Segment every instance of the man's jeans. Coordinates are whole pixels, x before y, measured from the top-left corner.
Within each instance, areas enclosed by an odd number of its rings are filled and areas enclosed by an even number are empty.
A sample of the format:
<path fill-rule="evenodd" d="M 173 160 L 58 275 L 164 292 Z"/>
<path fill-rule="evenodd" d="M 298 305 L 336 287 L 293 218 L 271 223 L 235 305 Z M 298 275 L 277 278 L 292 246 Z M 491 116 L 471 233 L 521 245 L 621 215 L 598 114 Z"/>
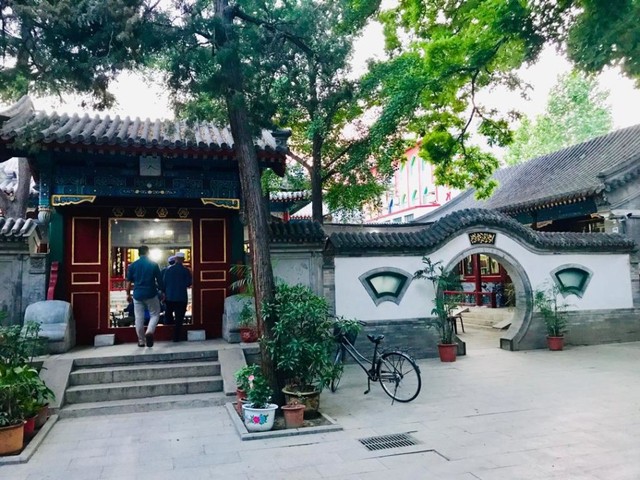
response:
<path fill-rule="evenodd" d="M 159 298 L 156 296 L 151 298 L 142 300 L 133 299 L 134 308 L 136 331 L 139 342 L 145 342 L 145 331 L 144 327 L 145 317 L 145 306 L 148 310 L 150 315 L 150 320 L 146 332 L 148 334 L 153 334 L 159 321 L 160 309 L 160 303 Z"/>

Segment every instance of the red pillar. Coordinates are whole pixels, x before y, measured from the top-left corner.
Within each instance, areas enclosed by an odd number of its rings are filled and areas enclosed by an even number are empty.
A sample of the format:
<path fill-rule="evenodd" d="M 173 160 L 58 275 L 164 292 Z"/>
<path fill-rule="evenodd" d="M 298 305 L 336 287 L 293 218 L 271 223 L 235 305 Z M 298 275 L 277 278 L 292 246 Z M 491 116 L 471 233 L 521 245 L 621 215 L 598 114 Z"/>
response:
<path fill-rule="evenodd" d="M 475 290 L 476 294 L 475 296 L 476 302 L 476 306 L 482 306 L 482 296 L 477 293 L 482 291 L 482 284 L 480 266 L 480 254 L 473 254 L 473 266 L 475 285 Z"/>

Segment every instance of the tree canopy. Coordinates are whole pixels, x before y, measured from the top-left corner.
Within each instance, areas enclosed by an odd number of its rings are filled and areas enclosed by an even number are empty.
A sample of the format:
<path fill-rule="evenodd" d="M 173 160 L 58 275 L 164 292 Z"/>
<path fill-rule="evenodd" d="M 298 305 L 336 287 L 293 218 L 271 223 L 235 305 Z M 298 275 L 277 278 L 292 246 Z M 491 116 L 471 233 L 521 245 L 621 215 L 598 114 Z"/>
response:
<path fill-rule="evenodd" d="M 550 92 L 545 112 L 531 121 L 528 117 L 523 118 L 519 127 L 515 132 L 513 143 L 509 146 L 505 159 L 508 164 L 512 165 L 573 145 L 610 132 L 612 127 L 611 107 L 607 103 L 609 92 L 600 88 L 596 78 L 577 71 L 573 71 L 560 77 Z"/>
<path fill-rule="evenodd" d="M 397 6 L 380 14 L 385 27 L 386 47 L 391 59 L 371 66 L 369 90 L 375 92 L 373 106 L 380 106 L 380 115 L 372 130 L 382 135 L 394 128 L 413 133 L 421 146 L 421 156 L 434 164 L 437 182 L 461 189 L 473 186 L 480 198 L 490 195 L 496 184 L 489 178 L 499 163 L 494 155 L 471 143 L 471 132 L 479 134 L 489 146 L 507 146 L 513 139 L 512 122 L 519 117 L 517 111 L 501 116 L 493 106 L 479 104 L 476 94 L 479 90 L 501 85 L 524 92 L 525 84 L 515 73 L 519 67 L 536 61 L 544 45 L 551 43 L 564 50 L 583 69 L 596 72 L 609 65 L 620 65 L 630 77 L 638 77 L 637 58 L 632 56 L 637 46 L 638 27 L 629 20 L 639 7 L 636 1 L 592 2 L 580 0 L 525 2 L 518 0 L 489 0 L 477 1 L 437 0 L 426 2 L 419 0 L 400 0 Z M 616 34 L 604 33 L 611 25 Z"/>

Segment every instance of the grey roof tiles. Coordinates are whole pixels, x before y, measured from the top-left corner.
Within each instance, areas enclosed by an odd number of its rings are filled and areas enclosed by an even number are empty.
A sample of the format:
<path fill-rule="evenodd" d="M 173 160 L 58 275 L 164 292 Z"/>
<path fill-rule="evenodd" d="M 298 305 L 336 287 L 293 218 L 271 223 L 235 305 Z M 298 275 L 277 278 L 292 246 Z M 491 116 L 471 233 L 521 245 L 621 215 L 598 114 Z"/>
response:
<path fill-rule="evenodd" d="M 484 209 L 465 209 L 449 214 L 433 224 L 414 224 L 412 229 L 398 229 L 394 225 L 360 226 L 335 224 L 322 226 L 313 222 L 299 221 L 280 224 L 272 224 L 270 234 L 273 241 L 303 242 L 312 239 L 316 242 L 323 234 L 336 252 L 349 253 L 372 251 L 424 253 L 437 248 L 453 237 L 463 232 L 486 228 L 500 231 L 523 240 L 532 247 L 542 250 L 555 251 L 632 251 L 635 247 L 634 241 L 619 234 L 591 233 L 546 233 L 534 231 L 502 213 Z"/>
<path fill-rule="evenodd" d="M 619 185 L 640 175 L 640 125 L 635 125 L 552 153 L 535 158 L 518 165 L 497 170 L 492 177 L 500 184 L 493 194 L 488 200 L 476 200 L 474 189 L 467 190 L 450 202 L 431 213 L 417 219 L 416 221 L 432 221 L 456 210 L 467 208 L 484 208 L 512 212 L 544 207 L 555 202 L 569 202 L 597 195 L 609 187 Z M 622 167 L 627 169 L 623 176 L 612 178 Z"/>
<path fill-rule="evenodd" d="M 235 145 L 229 128 L 221 128 L 209 122 L 189 124 L 183 121 L 155 120 L 114 116 L 69 115 L 65 114 L 36 112 L 29 97 L 23 97 L 20 101 L 0 113 L 0 140 L 7 142 L 31 130 L 30 136 L 44 145 L 67 144 L 94 146 L 114 146 L 137 147 L 142 149 L 169 150 L 183 149 L 208 151 L 209 150 L 219 151 L 232 150 Z M 253 141 L 258 151 L 283 153 L 287 150 L 280 140 L 280 135 L 263 129 L 260 136 Z"/>

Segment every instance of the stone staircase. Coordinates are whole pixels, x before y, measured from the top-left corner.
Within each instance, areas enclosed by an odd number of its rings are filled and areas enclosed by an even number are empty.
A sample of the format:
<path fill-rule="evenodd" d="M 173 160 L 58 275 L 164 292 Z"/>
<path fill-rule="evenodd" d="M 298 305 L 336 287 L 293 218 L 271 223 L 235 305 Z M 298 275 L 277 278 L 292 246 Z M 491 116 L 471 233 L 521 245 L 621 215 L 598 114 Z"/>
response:
<path fill-rule="evenodd" d="M 508 327 L 508 323 L 513 317 L 515 308 L 511 307 L 503 308 L 476 307 L 472 306 L 467 311 L 462 313 L 462 316 L 465 327 L 468 325 L 471 326 L 485 328 L 500 328 L 501 326 Z"/>
<path fill-rule="evenodd" d="M 74 359 L 73 366 L 65 393 L 65 403 L 59 412 L 60 418 L 65 418 L 118 413 L 128 413 L 179 408 L 191 408 L 221 405 L 229 401 L 223 390 L 223 382 L 217 349 L 210 350 L 151 353 Z"/>

